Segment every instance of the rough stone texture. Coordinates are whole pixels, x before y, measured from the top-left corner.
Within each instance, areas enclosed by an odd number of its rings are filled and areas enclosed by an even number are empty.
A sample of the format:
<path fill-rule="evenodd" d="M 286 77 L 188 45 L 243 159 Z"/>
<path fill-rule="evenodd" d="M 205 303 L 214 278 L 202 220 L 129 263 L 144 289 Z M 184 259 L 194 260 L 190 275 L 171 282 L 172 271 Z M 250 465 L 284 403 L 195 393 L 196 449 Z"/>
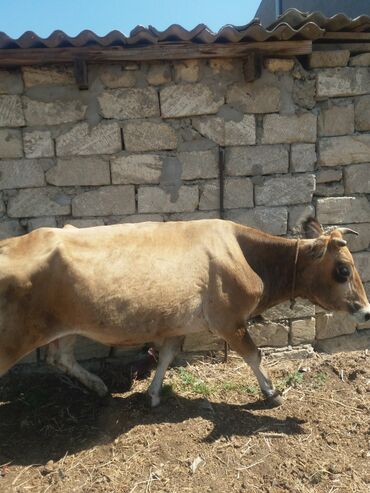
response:
<path fill-rule="evenodd" d="M 277 72 L 290 72 L 293 68 L 295 63 L 294 59 L 271 58 L 270 58 L 266 58 L 264 61 L 265 68 L 270 72 L 274 73 Z"/>
<path fill-rule="evenodd" d="M 370 212 L 370 205 L 366 197 L 327 197 L 329 198 L 318 199 L 317 204 L 317 219 L 323 224 L 335 224 L 354 223 L 369 222 Z"/>
<path fill-rule="evenodd" d="M 342 178 L 343 174 L 341 169 L 327 168 L 326 170 L 325 168 L 318 171 L 317 170 L 316 176 L 316 180 L 317 184 L 340 181 Z"/>
<path fill-rule="evenodd" d="M 66 196 L 61 190 L 49 187 L 44 187 L 42 188 L 36 188 L 19 190 L 16 196 L 9 198 L 7 210 L 9 217 L 34 217 L 43 216 L 66 215 L 70 214 L 71 209 L 70 204 L 70 197 Z"/>
<path fill-rule="evenodd" d="M 298 320 L 292 321 L 291 332 L 291 342 L 293 345 L 304 344 L 310 343 L 314 341 L 315 337 L 315 317 L 310 317 L 312 318 L 302 320 Z"/>
<path fill-rule="evenodd" d="M 26 88 L 39 85 L 70 85 L 75 84 L 75 80 L 73 72 L 73 66 L 69 65 L 58 65 L 54 66 L 25 66 L 22 68 L 23 78 Z"/>
<path fill-rule="evenodd" d="M 259 229 L 272 234 L 279 235 L 287 234 L 287 225 L 288 213 L 286 207 L 277 207 L 273 208 L 267 207 L 257 207 L 253 209 L 243 209 L 227 211 L 226 218 L 245 225 Z"/>
<path fill-rule="evenodd" d="M 192 116 L 206 114 L 215 114 L 224 103 L 224 98 L 220 96 L 208 86 L 203 84 L 183 84 L 170 86 L 166 87 L 160 91 L 160 101 L 162 118 L 172 118 Z"/>
<path fill-rule="evenodd" d="M 182 172 L 181 176 L 182 180 L 190 180 L 216 178 L 219 174 L 218 167 L 218 156 L 216 150 L 205 150 L 203 151 L 199 151 L 179 152 L 177 155 L 182 167 Z"/>
<path fill-rule="evenodd" d="M 207 211 L 201 211 L 197 210 L 193 212 L 174 213 L 166 215 L 165 220 L 176 221 L 188 221 L 210 219 L 220 219 L 219 210 Z"/>
<path fill-rule="evenodd" d="M 275 306 L 267 310 L 263 313 L 263 317 L 270 320 L 284 320 L 290 318 L 301 318 L 301 319 L 314 316 L 315 314 L 315 306 L 308 301 L 300 298 L 296 298 L 296 303 L 292 311 L 290 307 L 290 302 L 288 301 Z"/>
<path fill-rule="evenodd" d="M 334 166 L 370 162 L 370 134 L 364 134 L 360 135 L 354 135 L 348 136 L 323 138 L 319 140 L 319 161 L 322 166 Z"/>
<path fill-rule="evenodd" d="M 237 176 L 246 176 L 277 173 L 286 173 L 289 169 L 289 152 L 287 147 L 282 145 L 259 145 L 251 147 L 234 147 L 226 149 L 226 171 L 228 175 Z"/>
<path fill-rule="evenodd" d="M 104 220 L 101 218 L 78 219 L 77 219 L 67 218 L 64 223 L 65 224 L 71 225 L 78 228 L 82 228 L 99 226 L 104 225 Z"/>
<path fill-rule="evenodd" d="M 303 222 L 307 217 L 311 216 L 315 217 L 315 209 L 313 205 L 309 204 L 302 205 L 298 205 L 289 207 L 289 216 L 288 225 L 290 230 L 297 230 L 301 233 L 301 226 Z"/>
<path fill-rule="evenodd" d="M 124 126 L 124 138 L 126 151 L 138 151 L 169 150 L 177 148 L 177 139 L 176 132 L 168 123 L 159 122 L 140 121 L 128 123 Z"/>
<path fill-rule="evenodd" d="M 358 232 L 359 234 L 358 236 L 351 234 L 344 235 L 348 245 L 351 252 L 355 252 L 363 250 L 366 250 L 370 248 L 370 216 L 369 219 L 369 223 L 346 224 L 342 225 Z"/>
<path fill-rule="evenodd" d="M 291 148 L 291 171 L 296 172 L 302 172 L 313 171 L 317 160 L 316 152 L 314 144 L 293 144 Z"/>
<path fill-rule="evenodd" d="M 370 66 L 370 53 L 363 53 L 358 55 L 357 55 L 350 58 L 349 65 L 352 66 Z"/>
<path fill-rule="evenodd" d="M 27 125 L 33 126 L 54 125 L 75 122 L 83 120 L 86 112 L 87 106 L 78 100 L 67 101 L 63 100 L 56 100 L 49 102 L 40 101 L 28 98 L 29 97 L 23 97 L 23 101 L 24 113 Z"/>
<path fill-rule="evenodd" d="M 56 152 L 57 156 L 76 155 L 109 154 L 118 152 L 122 149 L 121 134 L 119 125 L 114 122 L 112 123 L 102 123 L 90 129 L 87 123 L 79 123 L 61 135 L 56 140 Z"/>
<path fill-rule="evenodd" d="M 171 69 L 169 64 L 159 63 L 150 64 L 148 72 L 146 77 L 149 84 L 157 86 L 157 85 L 161 85 L 167 83 L 171 81 Z"/>
<path fill-rule="evenodd" d="M 370 71 L 366 68 L 359 68 L 346 67 L 342 68 L 319 70 L 317 76 L 317 98 L 353 96 L 370 93 Z"/>
<path fill-rule="evenodd" d="M 239 115 L 242 117 L 235 120 L 231 119 L 227 120 L 221 117 L 206 117 L 194 120 L 193 121 L 193 127 L 197 129 L 201 134 L 213 141 L 222 146 L 245 145 L 255 144 L 256 140 L 256 128 L 255 117 L 252 115 Z"/>
<path fill-rule="evenodd" d="M 270 322 L 263 324 L 253 324 L 248 327 L 248 331 L 255 344 L 259 347 L 262 346 L 284 346 L 288 344 L 289 327 L 280 323 Z"/>
<path fill-rule="evenodd" d="M 355 126 L 357 131 L 370 131 L 370 96 L 361 96 L 355 100 Z"/>
<path fill-rule="evenodd" d="M 30 232 L 36 229 L 43 227 L 57 227 L 56 220 L 54 217 L 43 217 L 39 218 L 33 218 L 27 221 L 27 231 Z"/>
<path fill-rule="evenodd" d="M 369 282 L 370 280 L 370 252 L 359 252 L 353 254 L 354 261 L 361 278 L 363 282 Z"/>
<path fill-rule="evenodd" d="M 125 88 L 134 87 L 136 83 L 136 72 L 131 70 L 125 70 L 125 67 L 118 65 L 105 65 L 99 67 L 99 71 L 100 79 L 105 86 L 112 89 L 119 88 Z"/>
<path fill-rule="evenodd" d="M 315 176 L 311 174 L 301 175 L 280 177 L 268 178 L 264 179 L 263 184 L 255 186 L 255 199 L 256 205 L 283 205 L 305 203 L 310 202 L 315 188 Z"/>
<path fill-rule="evenodd" d="M 15 158 L 23 156 L 22 137 L 20 130 L 12 129 L 0 129 L 0 158 Z"/>
<path fill-rule="evenodd" d="M 344 171 L 345 183 L 345 193 L 370 193 L 370 164 L 368 163 L 366 164 L 362 164 L 350 166 L 347 166 Z"/>
<path fill-rule="evenodd" d="M 197 208 L 199 200 L 199 192 L 197 186 L 183 186 L 174 191 L 169 190 L 168 192 L 158 187 L 139 187 L 138 192 L 138 209 L 139 213 L 146 213 L 157 212 L 161 213 L 178 212 L 189 212 L 193 211 Z"/>
<path fill-rule="evenodd" d="M 4 96 L 0 96 L 0 127 L 17 127 L 24 126 L 25 124 L 21 101 L 20 97 L 16 95 L 6 95 Z"/>
<path fill-rule="evenodd" d="M 163 156 L 152 154 L 128 154 L 115 157 L 111 160 L 112 182 L 115 184 L 142 184 L 146 183 L 153 184 L 159 183 L 162 171 L 163 161 Z"/>
<path fill-rule="evenodd" d="M 17 236 L 24 234 L 25 234 L 25 230 L 20 224 L 18 220 L 8 220 L 0 222 L 0 240 L 2 240 L 10 237 Z"/>
<path fill-rule="evenodd" d="M 82 193 L 76 196 L 72 201 L 72 213 L 74 217 L 83 216 L 104 216 L 135 213 L 135 190 L 133 186 L 129 185 L 118 185 L 116 186 L 108 186 Z"/>
<path fill-rule="evenodd" d="M 279 360 L 301 360 L 305 359 L 310 358 L 314 355 L 314 350 L 311 344 L 304 345 L 300 345 L 299 347 L 294 347 L 290 346 L 279 348 L 268 348 L 262 349 L 262 353 L 263 357 L 266 356 L 272 356 L 274 361 Z"/>
<path fill-rule="evenodd" d="M 22 93 L 23 89 L 23 83 L 20 71 L 18 70 L 8 70 L 0 69 L 0 94 L 18 94 Z"/>
<path fill-rule="evenodd" d="M 314 195 L 316 196 L 327 197 L 341 196 L 344 195 L 344 187 L 343 183 L 335 182 L 331 183 L 325 183 L 317 185 Z"/>
<path fill-rule="evenodd" d="M 101 185 L 110 184 L 110 170 L 108 161 L 100 157 L 93 156 L 91 157 L 81 157 L 59 158 L 58 157 L 56 166 L 51 167 L 46 173 L 46 181 L 50 184 L 58 186 L 78 186 Z"/>
<path fill-rule="evenodd" d="M 219 338 L 208 332 L 201 332 L 186 336 L 184 343 L 182 347 L 182 351 L 187 352 L 209 351 L 216 350 L 221 350 L 224 346 L 224 341 Z"/>
<path fill-rule="evenodd" d="M 326 339 L 346 334 L 350 334 L 356 331 L 356 322 L 349 314 L 341 313 L 321 313 L 316 318 L 316 339 Z"/>
<path fill-rule="evenodd" d="M 350 50 L 334 50 L 332 51 L 314 51 L 309 57 L 309 64 L 310 68 L 340 67 L 346 67 L 348 63 L 350 56 Z"/>
<path fill-rule="evenodd" d="M 243 178 L 228 178 L 225 180 L 224 201 L 224 205 L 225 209 L 231 209 L 253 207 L 253 185 L 251 180 Z M 210 182 L 207 182 L 201 189 L 199 207 L 200 210 L 210 210 L 219 208 L 220 201 L 219 182 L 217 181 Z"/>
<path fill-rule="evenodd" d="M 147 221 L 154 222 L 163 222 L 164 220 L 163 216 L 159 214 L 136 214 L 132 215 L 126 216 L 117 221 L 120 223 L 132 223 L 149 222 Z"/>
<path fill-rule="evenodd" d="M 159 116 L 159 107 L 157 91 L 153 88 L 138 89 L 114 89 L 105 91 L 97 98 L 101 109 L 101 114 L 104 118 L 113 119 L 132 119 Z"/>
<path fill-rule="evenodd" d="M 22 188 L 43 186 L 45 184 L 44 175 L 42 164 L 43 163 L 38 160 L 17 159 L 19 160 L 0 161 L 0 189 L 5 189 Z"/>
<path fill-rule="evenodd" d="M 317 132 L 316 123 L 317 117 L 311 113 L 303 113 L 299 115 L 277 115 L 279 114 L 267 115 L 264 118 L 264 125 L 263 130 L 262 143 L 269 144 L 302 142 L 309 143 L 314 143 L 316 140 Z"/>
<path fill-rule="evenodd" d="M 248 113 L 255 113 L 260 114 L 278 112 L 280 108 L 280 89 L 273 85 L 267 84 L 261 80 L 251 83 L 239 83 L 232 86 L 227 90 L 226 97 L 226 102 L 239 110 Z"/>
<path fill-rule="evenodd" d="M 23 139 L 24 151 L 27 158 L 52 157 L 54 156 L 54 145 L 53 140 L 51 135 L 51 131 L 47 130 L 26 130 L 23 134 Z"/>
<path fill-rule="evenodd" d="M 199 80 L 200 66 L 200 62 L 197 60 L 185 60 L 183 61 L 174 63 L 174 77 L 176 82 L 196 82 Z"/>
<path fill-rule="evenodd" d="M 332 354 L 338 352 L 360 350 L 367 350 L 370 346 L 370 330 L 362 330 L 349 335 L 345 335 L 340 337 L 335 337 L 330 339 L 320 340 L 316 342 L 315 347 L 316 350 L 321 351 Z"/>
<path fill-rule="evenodd" d="M 321 136 L 339 136 L 354 133 L 354 104 L 348 104 L 346 105 L 336 105 L 330 106 L 321 110 L 318 121 L 318 134 Z"/>

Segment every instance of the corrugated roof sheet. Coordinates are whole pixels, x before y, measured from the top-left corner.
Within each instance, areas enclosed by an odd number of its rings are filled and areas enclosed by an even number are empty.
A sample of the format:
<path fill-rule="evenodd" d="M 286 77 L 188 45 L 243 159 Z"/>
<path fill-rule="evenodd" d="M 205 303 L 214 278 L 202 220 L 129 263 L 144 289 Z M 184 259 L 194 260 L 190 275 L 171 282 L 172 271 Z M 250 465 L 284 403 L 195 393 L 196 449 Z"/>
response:
<path fill-rule="evenodd" d="M 10 49 L 19 48 L 23 49 L 42 48 L 90 47 L 125 47 L 164 43 L 200 43 L 204 44 L 240 42 L 244 41 L 259 42 L 266 41 L 299 39 L 316 40 L 321 38 L 325 32 L 370 32 L 370 16 L 361 16 L 353 20 L 342 14 L 338 14 L 329 18 L 318 12 L 310 13 L 303 13 L 291 8 L 276 20 L 272 25 L 265 29 L 257 19 L 244 26 L 225 25 L 216 33 L 212 31 L 204 24 L 200 24 L 192 30 L 188 30 L 177 24 L 172 25 L 162 32 L 151 26 L 147 27 L 138 26 L 127 36 L 118 31 L 113 31 L 104 36 L 99 36 L 89 30 L 85 30 L 75 37 L 71 37 L 59 30 L 55 31 L 47 38 L 42 38 L 30 30 L 17 39 L 10 38 L 6 33 L 0 32 L 0 49 Z"/>

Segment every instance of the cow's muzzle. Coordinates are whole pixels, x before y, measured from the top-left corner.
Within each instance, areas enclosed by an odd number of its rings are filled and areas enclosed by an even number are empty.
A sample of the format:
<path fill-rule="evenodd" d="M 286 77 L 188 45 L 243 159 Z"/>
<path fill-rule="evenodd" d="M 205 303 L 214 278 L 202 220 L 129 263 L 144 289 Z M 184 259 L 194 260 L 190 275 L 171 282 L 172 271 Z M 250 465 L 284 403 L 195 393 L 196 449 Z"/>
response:
<path fill-rule="evenodd" d="M 353 310 L 352 314 L 356 319 L 359 323 L 364 323 L 370 320 L 370 303 L 369 305 Z"/>

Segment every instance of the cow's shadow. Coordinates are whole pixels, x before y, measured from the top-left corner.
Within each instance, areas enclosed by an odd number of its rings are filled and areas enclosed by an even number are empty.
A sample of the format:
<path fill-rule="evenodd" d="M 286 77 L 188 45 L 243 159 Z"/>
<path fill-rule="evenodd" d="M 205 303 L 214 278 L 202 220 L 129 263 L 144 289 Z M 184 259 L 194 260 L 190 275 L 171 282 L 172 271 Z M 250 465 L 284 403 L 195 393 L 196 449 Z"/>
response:
<path fill-rule="evenodd" d="M 223 436 L 250 436 L 262 430 L 278 432 L 289 435 L 304 433 L 301 420 L 295 417 L 277 418 L 269 411 L 261 413 L 255 411 L 265 407 L 261 401 L 253 402 L 241 405 L 208 401 L 202 398 L 185 398 L 167 390 L 161 406 L 153 410 L 148 407 L 145 394 L 131 393 L 124 397 L 119 396 L 111 397 L 102 400 L 55 375 L 45 375 L 19 376 L 10 374 L 4 383 L 4 378 L 0 380 L 0 464 L 10 462 L 20 465 L 43 464 L 51 459 L 58 460 L 66 454 L 73 454 L 103 444 L 108 444 L 137 426 L 164 423 L 182 423 L 197 417 L 202 417 L 211 424 L 212 430 L 203 440 L 213 442 Z"/>

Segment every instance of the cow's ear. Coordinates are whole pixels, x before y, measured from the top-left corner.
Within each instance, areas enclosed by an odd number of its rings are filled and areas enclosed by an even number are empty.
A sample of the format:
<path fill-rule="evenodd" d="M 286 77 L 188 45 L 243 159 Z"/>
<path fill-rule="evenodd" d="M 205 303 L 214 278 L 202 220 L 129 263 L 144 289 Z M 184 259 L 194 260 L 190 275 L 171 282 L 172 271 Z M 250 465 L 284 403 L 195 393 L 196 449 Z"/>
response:
<path fill-rule="evenodd" d="M 327 250 L 328 244 L 328 239 L 327 239 L 323 237 L 315 240 L 311 243 L 310 248 L 310 253 L 312 258 L 316 260 L 322 259 Z"/>
<path fill-rule="evenodd" d="M 305 238 L 310 239 L 318 238 L 320 236 L 324 234 L 324 232 L 321 225 L 314 217 L 310 216 L 302 223 L 302 228 L 304 235 Z"/>

